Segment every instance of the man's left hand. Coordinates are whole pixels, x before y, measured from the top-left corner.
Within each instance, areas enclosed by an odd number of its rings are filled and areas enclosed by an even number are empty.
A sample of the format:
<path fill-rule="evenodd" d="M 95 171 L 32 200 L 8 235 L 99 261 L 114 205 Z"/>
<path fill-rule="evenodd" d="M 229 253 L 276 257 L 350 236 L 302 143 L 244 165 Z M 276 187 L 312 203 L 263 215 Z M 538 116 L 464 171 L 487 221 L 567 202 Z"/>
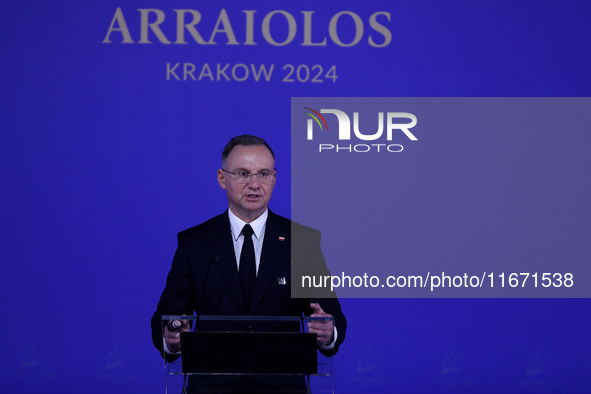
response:
<path fill-rule="evenodd" d="M 312 321 L 307 323 L 309 333 L 317 333 L 317 344 L 320 346 L 327 346 L 331 343 L 333 339 L 334 327 L 333 321 Z M 332 317 L 332 315 L 326 313 L 322 310 L 321 306 L 317 303 L 311 303 L 310 306 L 313 310 L 311 317 Z"/>

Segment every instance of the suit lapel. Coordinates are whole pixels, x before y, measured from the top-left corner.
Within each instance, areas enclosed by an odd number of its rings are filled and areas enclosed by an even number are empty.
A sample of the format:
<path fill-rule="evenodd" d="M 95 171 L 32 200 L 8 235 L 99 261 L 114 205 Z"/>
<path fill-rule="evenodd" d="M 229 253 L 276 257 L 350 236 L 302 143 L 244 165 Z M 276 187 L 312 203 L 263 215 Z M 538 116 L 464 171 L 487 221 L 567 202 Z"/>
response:
<path fill-rule="evenodd" d="M 219 258 L 216 264 L 221 271 L 222 275 L 227 287 L 232 295 L 243 314 L 246 314 L 245 301 L 242 292 L 237 267 L 228 214 L 227 211 L 221 215 L 216 227 L 211 233 L 209 238 L 215 253 Z"/>
<path fill-rule="evenodd" d="M 269 209 L 269 214 L 266 226 L 257 279 L 255 292 L 252 307 L 249 313 L 253 313 L 256 308 L 262 299 L 269 286 L 273 284 L 273 279 L 277 277 L 276 272 L 279 266 L 279 264 L 285 253 L 289 253 L 289 230 L 284 229 L 277 217 Z"/>

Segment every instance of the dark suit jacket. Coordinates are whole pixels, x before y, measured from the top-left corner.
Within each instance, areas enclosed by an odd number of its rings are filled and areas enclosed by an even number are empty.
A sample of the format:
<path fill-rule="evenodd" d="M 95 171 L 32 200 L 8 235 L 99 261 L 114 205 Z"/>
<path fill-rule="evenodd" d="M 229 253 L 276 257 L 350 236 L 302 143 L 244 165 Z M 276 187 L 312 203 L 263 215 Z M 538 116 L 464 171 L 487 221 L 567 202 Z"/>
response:
<path fill-rule="evenodd" d="M 161 316 L 166 314 L 177 315 L 185 314 L 218 315 L 297 316 L 308 315 L 312 312 L 309 306 L 310 302 L 318 302 L 325 312 L 334 316 L 338 334 L 334 349 L 330 351 L 320 350 L 325 355 L 334 355 L 345 338 L 346 330 L 346 321 L 337 298 L 291 298 L 291 273 L 293 264 L 307 268 L 314 266 L 314 272 L 321 274 L 328 274 L 320 246 L 320 233 L 316 230 L 296 224 L 285 218 L 274 214 L 269 210 L 259 268 L 254 299 L 250 310 L 246 310 L 239 279 L 228 214 L 224 213 L 178 234 L 178 246 L 167 281 L 156 311 L 152 319 L 152 335 L 155 346 L 162 352 L 162 339 Z M 298 247 L 292 251 L 292 228 L 298 235 Z M 286 278 L 287 283 L 281 284 L 278 278 Z M 253 331 L 258 331 L 257 326 L 248 328 Z"/>

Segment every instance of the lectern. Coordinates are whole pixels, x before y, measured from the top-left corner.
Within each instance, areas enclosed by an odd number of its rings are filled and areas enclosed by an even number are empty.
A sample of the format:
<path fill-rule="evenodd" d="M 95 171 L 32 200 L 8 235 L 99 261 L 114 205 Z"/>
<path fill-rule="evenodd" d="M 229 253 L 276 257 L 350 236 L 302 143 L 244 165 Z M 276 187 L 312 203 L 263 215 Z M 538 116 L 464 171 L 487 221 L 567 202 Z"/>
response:
<path fill-rule="evenodd" d="M 233 382 L 236 386 L 243 382 L 264 382 L 269 381 L 282 383 L 295 382 L 309 392 L 316 394 L 334 392 L 333 369 L 333 359 L 319 354 L 316 342 L 316 334 L 307 333 L 307 322 L 312 321 L 334 321 L 334 317 L 260 316 L 228 316 L 206 315 L 199 316 L 166 315 L 162 317 L 162 333 L 167 324 L 175 320 L 188 320 L 191 328 L 191 332 L 180 332 L 181 350 L 180 355 L 162 354 L 165 361 L 165 393 L 181 393 L 187 382 L 187 378 L 192 379 L 191 384 L 196 385 L 202 383 L 206 385 L 212 382 Z"/>

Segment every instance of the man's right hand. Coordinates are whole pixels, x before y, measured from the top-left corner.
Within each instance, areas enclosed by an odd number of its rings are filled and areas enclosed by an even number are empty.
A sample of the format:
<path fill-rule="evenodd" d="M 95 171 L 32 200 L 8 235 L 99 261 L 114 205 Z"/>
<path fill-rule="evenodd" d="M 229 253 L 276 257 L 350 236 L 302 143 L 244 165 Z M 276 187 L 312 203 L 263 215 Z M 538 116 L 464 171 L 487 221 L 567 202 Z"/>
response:
<path fill-rule="evenodd" d="M 180 332 L 190 332 L 190 327 L 189 320 L 180 320 L 181 324 L 180 328 L 174 330 L 170 330 L 168 325 L 164 327 L 164 338 L 168 351 L 172 353 L 178 353 L 181 349 Z"/>

